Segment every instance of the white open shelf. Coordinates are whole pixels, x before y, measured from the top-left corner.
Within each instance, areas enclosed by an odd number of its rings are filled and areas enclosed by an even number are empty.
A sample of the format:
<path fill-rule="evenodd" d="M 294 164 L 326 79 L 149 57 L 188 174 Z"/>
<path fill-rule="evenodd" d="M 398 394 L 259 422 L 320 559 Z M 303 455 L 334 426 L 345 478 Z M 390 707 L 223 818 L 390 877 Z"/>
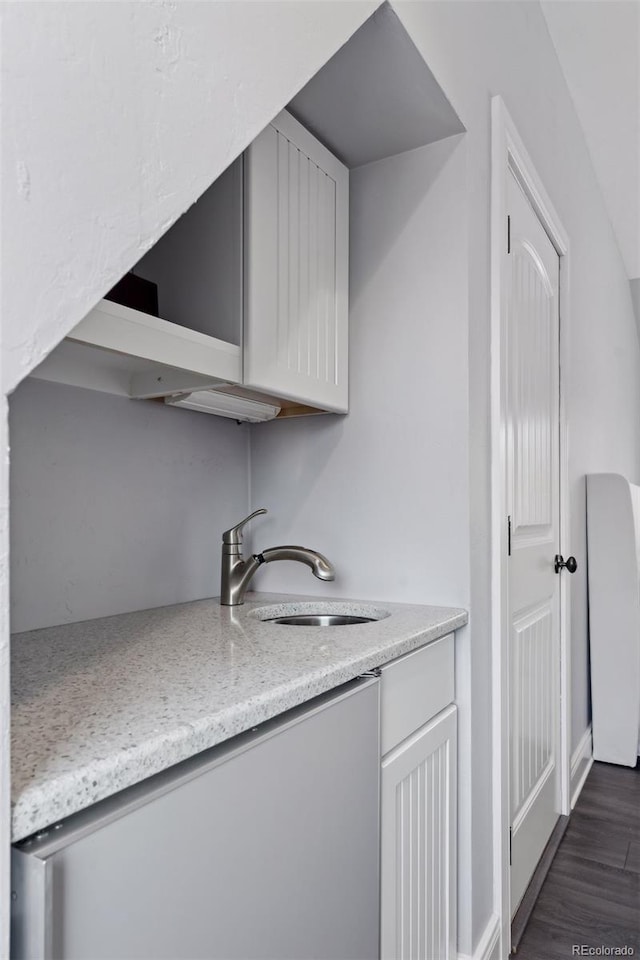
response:
<path fill-rule="evenodd" d="M 136 398 L 160 397 L 180 392 L 242 382 L 242 353 L 238 346 L 107 300 L 102 300 L 32 374 L 35 378 Z"/>

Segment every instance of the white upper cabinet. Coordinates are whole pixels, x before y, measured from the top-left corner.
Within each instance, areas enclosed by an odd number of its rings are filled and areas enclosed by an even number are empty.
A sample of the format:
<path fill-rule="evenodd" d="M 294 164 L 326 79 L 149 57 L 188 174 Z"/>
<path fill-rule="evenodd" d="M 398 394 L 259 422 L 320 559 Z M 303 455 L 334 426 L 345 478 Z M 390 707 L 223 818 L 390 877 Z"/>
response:
<path fill-rule="evenodd" d="M 245 224 L 244 385 L 330 411 L 347 412 L 348 399 L 348 169 L 286 111 L 280 114 L 249 147 L 245 155 Z"/>
<path fill-rule="evenodd" d="M 104 299 L 34 373 L 36 377 L 139 398 L 181 397 L 198 391 L 199 409 L 203 409 L 202 390 L 266 401 L 283 416 L 330 411 L 348 411 L 348 170 L 295 119 L 283 111 L 135 266 L 132 273 L 157 285 L 159 318 Z M 204 407 L 215 412 L 205 396 Z"/>

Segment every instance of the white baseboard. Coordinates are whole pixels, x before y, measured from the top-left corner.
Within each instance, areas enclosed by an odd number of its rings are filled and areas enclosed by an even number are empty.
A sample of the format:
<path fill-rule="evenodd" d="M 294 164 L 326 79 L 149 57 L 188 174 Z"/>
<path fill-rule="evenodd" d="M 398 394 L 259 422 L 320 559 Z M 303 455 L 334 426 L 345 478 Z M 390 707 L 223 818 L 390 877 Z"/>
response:
<path fill-rule="evenodd" d="M 500 928 L 499 919 L 496 914 L 492 914 L 474 952 L 471 956 L 466 954 L 458 953 L 458 960 L 500 960 Z"/>
<path fill-rule="evenodd" d="M 587 776 L 593 764 L 592 733 L 592 727 L 589 725 L 572 755 L 571 762 L 571 784 L 570 788 L 571 800 L 571 809 L 573 810 L 580 794 Z"/>

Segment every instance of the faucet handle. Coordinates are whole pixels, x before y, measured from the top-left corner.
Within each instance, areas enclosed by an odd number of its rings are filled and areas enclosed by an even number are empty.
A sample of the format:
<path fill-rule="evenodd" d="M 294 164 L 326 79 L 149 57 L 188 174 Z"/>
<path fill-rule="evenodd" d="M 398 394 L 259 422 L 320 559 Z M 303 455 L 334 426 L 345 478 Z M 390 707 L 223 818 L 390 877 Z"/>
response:
<path fill-rule="evenodd" d="M 222 538 L 223 544 L 234 545 L 242 545 L 242 532 L 245 525 L 256 516 L 268 513 L 267 509 L 261 508 L 255 511 L 243 520 L 228 530 L 223 533 Z"/>

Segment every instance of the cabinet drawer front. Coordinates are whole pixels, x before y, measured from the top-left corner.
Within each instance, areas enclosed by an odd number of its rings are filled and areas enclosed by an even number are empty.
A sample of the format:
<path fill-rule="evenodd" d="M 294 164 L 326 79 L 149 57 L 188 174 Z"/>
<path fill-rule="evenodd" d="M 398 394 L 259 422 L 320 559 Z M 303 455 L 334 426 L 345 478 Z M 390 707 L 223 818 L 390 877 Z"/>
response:
<path fill-rule="evenodd" d="M 381 749 L 383 756 L 454 700 L 454 637 L 450 634 L 389 664 L 382 669 L 381 698 Z"/>

